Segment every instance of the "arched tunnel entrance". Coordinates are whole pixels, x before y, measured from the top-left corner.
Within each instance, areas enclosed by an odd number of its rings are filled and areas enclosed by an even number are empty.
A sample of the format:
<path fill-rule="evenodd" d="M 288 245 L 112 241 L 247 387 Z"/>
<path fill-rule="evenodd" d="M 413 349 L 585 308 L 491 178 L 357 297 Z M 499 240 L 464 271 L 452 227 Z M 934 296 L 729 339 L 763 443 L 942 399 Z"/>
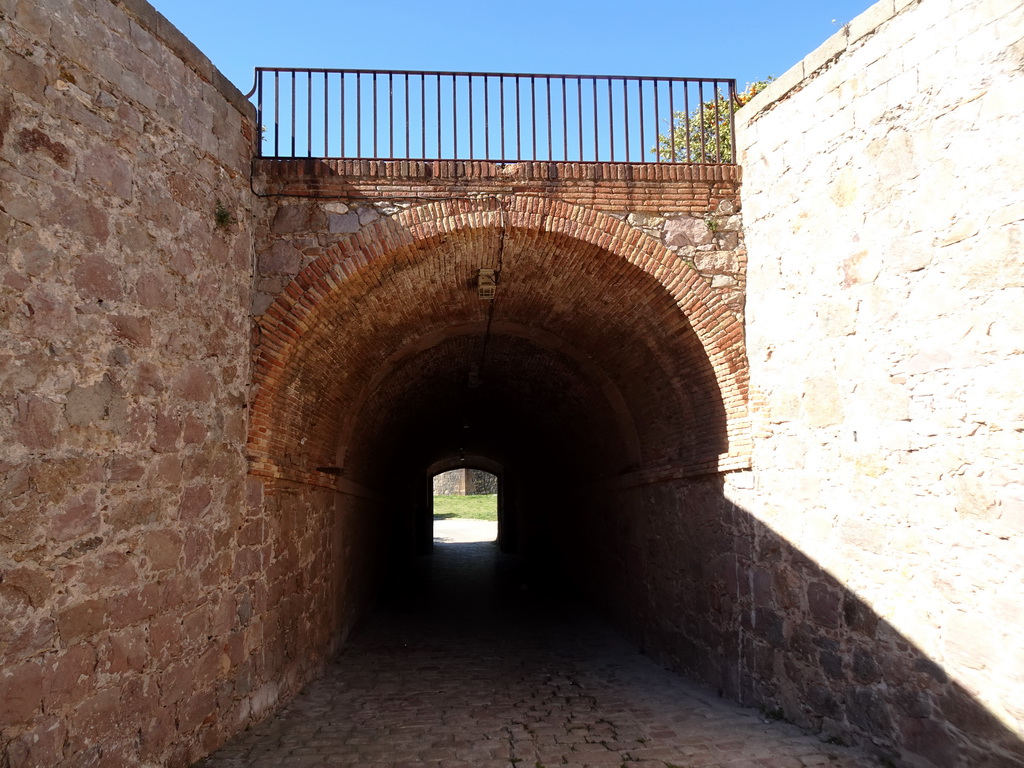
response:
<path fill-rule="evenodd" d="M 436 541 L 469 540 L 465 537 L 471 533 L 477 540 L 493 541 L 505 552 L 514 552 L 516 548 L 514 522 L 511 518 L 511 506 L 507 502 L 507 494 L 502 466 L 483 457 L 470 455 L 460 452 L 459 456 L 438 462 L 427 471 L 431 481 L 430 509 L 418 519 L 431 525 L 432 532 L 429 543 L 425 534 L 421 539 L 421 551 L 428 551 Z M 465 521 L 465 515 L 459 512 L 460 507 L 467 509 L 471 519 L 482 524 L 472 523 L 473 531 L 467 531 L 461 536 L 440 536 L 436 526 L 440 522 L 444 528 L 450 524 L 444 522 L 450 519 Z M 458 500 L 472 504 L 452 504 L 453 496 Z"/>
<path fill-rule="evenodd" d="M 250 445 L 254 476 L 260 478 L 270 514 L 301 516 L 306 522 L 311 551 L 294 551 L 283 565 L 322 596 L 303 607 L 311 639 L 343 634 L 384 575 L 429 546 L 429 485 L 431 474 L 468 456 L 481 466 L 497 468 L 503 481 L 500 545 L 534 563 L 566 565 L 604 608 L 637 628 L 664 611 L 653 596 L 636 603 L 638 593 L 650 590 L 647 533 L 630 521 L 650 502 L 640 491 L 695 476 L 703 489 L 721 470 L 744 466 L 749 445 L 746 430 L 746 372 L 739 321 L 689 265 L 652 238 L 615 217 L 540 198 L 511 197 L 424 204 L 368 226 L 309 265 L 268 310 L 260 324 Z M 695 530 L 722 507 L 714 492 L 702 493 L 667 507 L 711 505 L 690 517 Z M 493 298 L 480 297 L 479 270 L 494 269 L 497 284 Z M 309 563 L 327 561 L 331 577 L 298 575 Z M 717 547 L 731 549 L 716 529 Z M 698 560 L 725 555 L 707 550 Z M 657 535 L 667 542 L 678 529 Z"/>
<path fill-rule="evenodd" d="M 423 574 L 414 563 L 430 546 L 430 477 L 465 458 L 501 473 L 503 493 L 501 545 L 518 554 L 535 586 L 571 581 L 589 602 L 653 658 L 727 697 L 829 733 L 870 738 L 887 755 L 907 747 L 917 755 L 976 754 L 978 749 L 963 736 L 984 727 L 1012 751 L 1018 744 L 953 680 L 816 562 L 729 498 L 725 475 L 750 467 L 747 371 L 740 320 L 687 261 L 623 219 L 540 197 L 510 196 L 416 204 L 371 222 L 315 258 L 279 295 L 258 323 L 250 431 L 250 513 L 264 533 L 246 589 L 255 596 L 265 648 L 253 661 L 255 676 L 277 681 L 267 697 L 253 699 L 253 715 L 312 679 L 389 584 L 419 588 Z M 956 730 L 951 736 L 920 714 L 941 707 Z M 494 297 L 480 297 L 481 269 L 495 271 Z M 494 592 L 514 602 L 512 590 Z"/>

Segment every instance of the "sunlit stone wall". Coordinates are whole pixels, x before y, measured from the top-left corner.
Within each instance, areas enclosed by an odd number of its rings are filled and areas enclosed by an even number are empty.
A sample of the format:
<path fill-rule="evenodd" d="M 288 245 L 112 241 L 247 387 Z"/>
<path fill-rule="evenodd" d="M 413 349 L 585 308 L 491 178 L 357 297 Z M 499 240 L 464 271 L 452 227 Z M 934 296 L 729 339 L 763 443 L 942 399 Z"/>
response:
<path fill-rule="evenodd" d="M 738 113 L 743 176 L 743 215 L 749 254 L 747 329 L 755 423 L 754 471 L 727 484 L 728 496 L 852 590 L 994 717 L 966 725 L 942 682 L 915 689 L 889 684 L 908 704 L 880 698 L 855 727 L 866 739 L 902 741 L 905 755 L 951 765 L 986 765 L 977 754 L 1000 755 L 1024 729 L 1024 587 L 1024 397 L 1024 261 L 1021 257 L 1024 95 L 1024 8 L 1017 2 L 964 0 L 884 1 L 856 19 Z M 786 643 L 777 650 L 777 700 L 787 714 L 802 719 L 787 672 L 798 655 L 785 624 Z M 994 741 L 975 755 L 958 747 L 964 728 Z M 833 691 L 848 712 L 856 710 L 866 684 Z"/>

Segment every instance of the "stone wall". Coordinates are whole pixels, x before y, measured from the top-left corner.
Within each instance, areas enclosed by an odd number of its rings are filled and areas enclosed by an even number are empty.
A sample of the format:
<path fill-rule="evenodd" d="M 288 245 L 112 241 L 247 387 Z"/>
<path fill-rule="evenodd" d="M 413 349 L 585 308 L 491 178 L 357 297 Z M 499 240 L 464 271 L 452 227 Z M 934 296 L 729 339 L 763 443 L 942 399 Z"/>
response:
<path fill-rule="evenodd" d="M 184 765 L 214 747 L 272 698 L 267 670 L 278 666 L 264 643 L 277 629 L 274 614 L 287 608 L 266 584 L 275 553 L 263 530 L 271 523 L 245 481 L 252 241 L 249 169 L 254 127 L 247 103 L 185 39 L 142 0 L 1 0 L 0 5 L 0 435 L 0 764 L 5 766 Z"/>
<path fill-rule="evenodd" d="M 755 618 L 773 626 L 754 643 L 765 662 L 751 672 L 757 699 L 795 719 L 867 741 L 912 765 L 1019 765 L 1024 722 L 1022 634 L 1024 501 L 1021 432 L 1024 421 L 1024 269 L 1021 257 L 1023 155 L 1020 151 L 1024 10 L 1018 2 L 959 0 L 885 0 L 860 16 L 738 113 L 738 134 L 744 173 L 744 224 L 749 250 L 747 327 L 757 439 L 753 472 L 726 483 L 726 493 L 776 544 L 773 557 L 754 556 Z M 789 549 L 861 601 L 903 640 L 883 637 L 875 625 L 859 636 L 837 612 L 836 597 L 787 597 L 785 586 L 799 563 L 778 553 Z M 853 642 L 837 646 L 820 632 L 806 643 L 801 611 L 846 628 Z M 917 660 L 897 662 L 884 648 L 894 643 Z M 870 666 L 871 657 L 891 660 L 881 671 Z"/>
<path fill-rule="evenodd" d="M 432 482 L 434 495 L 492 495 L 498 493 L 498 477 L 484 470 L 468 469 L 455 469 L 435 475 Z"/>
<path fill-rule="evenodd" d="M 614 216 L 661 243 L 702 276 L 712 290 L 741 319 L 746 263 L 738 213 L 739 167 L 639 166 L 622 164 L 526 163 L 503 166 L 482 162 L 436 162 L 430 163 L 259 159 L 253 167 L 257 194 L 266 198 L 266 214 L 258 232 L 257 289 L 252 312 L 260 316 L 289 281 L 331 247 L 377 221 L 432 200 L 472 198 L 481 201 L 511 200 L 515 196 L 564 201 Z"/>

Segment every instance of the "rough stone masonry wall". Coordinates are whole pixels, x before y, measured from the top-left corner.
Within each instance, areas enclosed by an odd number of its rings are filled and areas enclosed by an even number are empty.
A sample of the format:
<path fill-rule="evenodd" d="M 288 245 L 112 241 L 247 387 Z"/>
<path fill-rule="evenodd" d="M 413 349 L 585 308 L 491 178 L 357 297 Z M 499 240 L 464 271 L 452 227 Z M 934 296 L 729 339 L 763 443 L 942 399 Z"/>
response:
<path fill-rule="evenodd" d="M 246 103 L 197 51 L 143 0 L 0 0 L 0 566 L 0 766 L 183 765 L 215 746 L 275 696 L 271 672 L 288 666 L 267 649 L 267 640 L 281 633 L 277 615 L 298 610 L 283 602 L 269 575 L 277 566 L 272 519 L 265 517 L 258 486 L 245 488 L 251 240 L 248 177 L 254 127 Z"/>
<path fill-rule="evenodd" d="M 726 493 L 771 536 L 822 568 L 904 638 L 900 647 L 927 675 L 858 666 L 858 651 L 882 659 L 881 639 L 874 627 L 860 635 L 835 608 L 836 595 L 823 600 L 804 594 L 788 605 L 784 584 L 799 566 L 790 555 L 753 559 L 751 577 L 762 581 L 757 613 L 779 620 L 768 664 L 753 686 L 794 720 L 812 721 L 803 709 L 816 695 L 828 705 L 825 727 L 847 729 L 914 762 L 928 759 L 938 765 L 1020 765 L 1024 717 L 1024 445 L 1024 262 L 1021 258 L 1024 114 L 1024 6 L 1014 0 L 884 0 L 856 19 L 739 113 L 745 230 L 749 251 L 747 335 L 757 439 L 749 491 L 727 482 Z M 823 635 L 800 647 L 800 614 L 820 615 L 857 642 L 839 646 Z M 979 705 L 965 717 L 965 696 Z"/>
<path fill-rule="evenodd" d="M 470 469 L 466 470 L 458 469 L 437 474 L 432 478 L 433 495 L 477 495 L 498 494 L 498 478 L 490 473 L 482 470 Z"/>
<path fill-rule="evenodd" d="M 432 200 L 469 198 L 509 200 L 512 195 L 536 196 L 546 200 L 564 200 L 615 216 L 663 244 L 702 276 L 714 293 L 741 319 L 743 315 L 746 256 L 738 207 L 739 168 L 733 166 L 699 169 L 680 166 L 600 166 L 566 163 L 526 163 L 502 167 L 483 162 L 402 163 L 365 161 L 293 161 L 257 160 L 255 172 L 258 193 L 265 197 L 264 214 L 257 232 L 257 276 L 252 311 L 259 318 L 294 277 L 329 248 L 379 219 Z M 331 168 L 328 176 L 321 166 Z"/>

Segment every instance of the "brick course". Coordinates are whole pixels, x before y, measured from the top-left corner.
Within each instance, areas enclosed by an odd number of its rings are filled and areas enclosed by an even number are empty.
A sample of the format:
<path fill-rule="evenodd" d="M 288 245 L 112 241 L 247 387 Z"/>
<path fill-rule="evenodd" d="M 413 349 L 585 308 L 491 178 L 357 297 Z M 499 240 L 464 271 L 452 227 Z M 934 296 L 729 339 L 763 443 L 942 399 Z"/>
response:
<path fill-rule="evenodd" d="M 253 172 L 258 194 L 337 199 L 451 199 L 484 195 L 535 195 L 603 211 L 619 211 L 702 214 L 715 212 L 725 200 L 737 205 L 741 170 L 739 166 L 602 163 L 528 162 L 505 165 L 479 161 L 387 161 L 306 158 L 302 159 L 256 159 Z"/>

